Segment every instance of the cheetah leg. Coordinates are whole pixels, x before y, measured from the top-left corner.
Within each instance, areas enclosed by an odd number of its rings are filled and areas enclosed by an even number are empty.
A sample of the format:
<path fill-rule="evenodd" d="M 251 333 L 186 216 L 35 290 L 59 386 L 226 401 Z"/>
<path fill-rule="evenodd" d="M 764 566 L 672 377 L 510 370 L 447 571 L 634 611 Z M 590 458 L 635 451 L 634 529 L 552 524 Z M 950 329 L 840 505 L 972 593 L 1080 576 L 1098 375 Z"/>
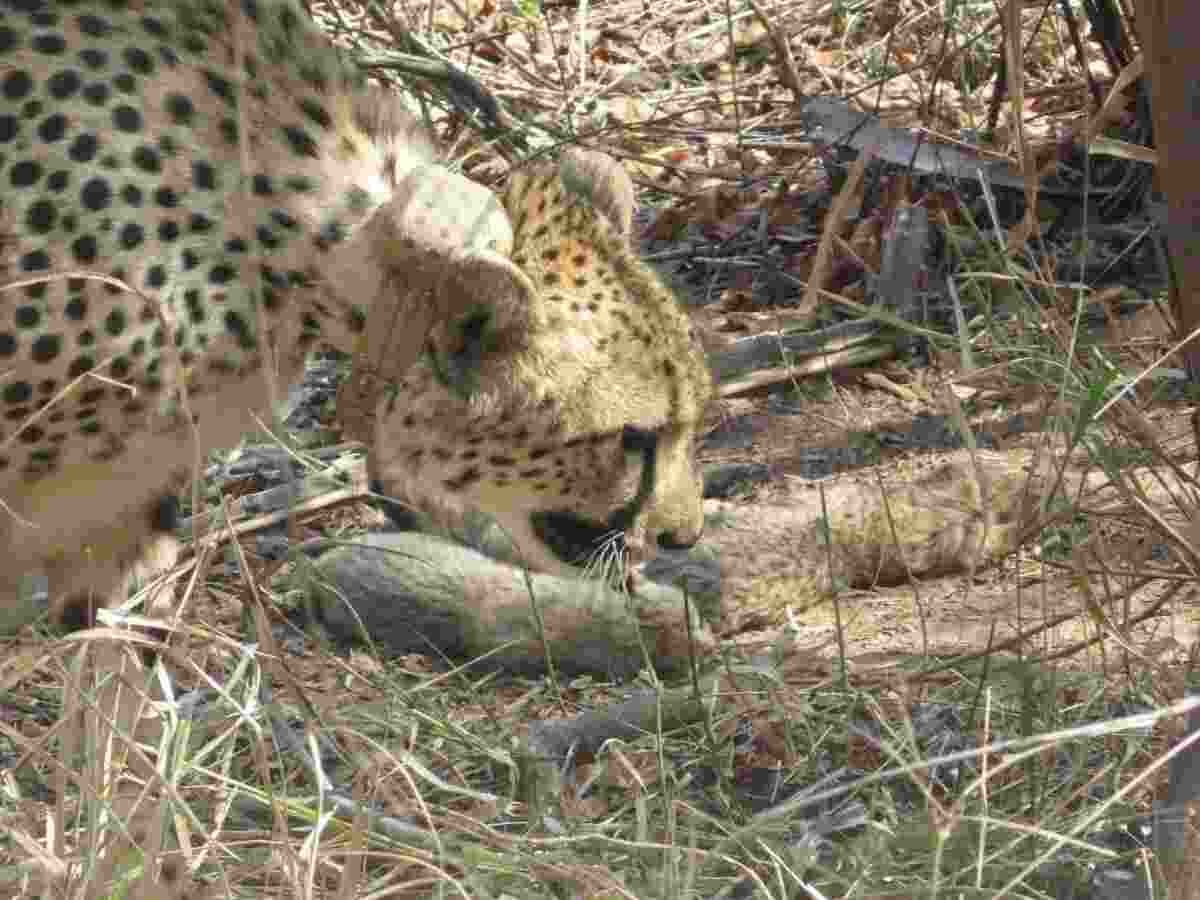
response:
<path fill-rule="evenodd" d="M 130 830 L 128 838 L 116 827 L 107 832 L 108 842 L 94 871 L 93 883 L 98 887 L 110 883 L 114 867 L 134 841 L 150 859 L 154 848 L 146 842 L 157 839 L 164 800 L 156 767 L 156 749 L 161 746 L 162 723 L 152 704 L 160 698 L 140 646 L 142 632 L 101 627 L 80 636 L 81 646 L 72 663 L 72 681 L 64 696 L 62 745 L 65 761 L 76 761 L 57 770 L 57 791 L 64 791 L 69 772 L 74 769 L 89 787 L 87 797 L 103 798 L 99 821 L 123 822 Z M 70 598 L 72 602 L 60 604 L 72 616 L 86 606 L 123 604 L 133 585 L 144 585 L 142 612 L 148 618 L 165 619 L 174 605 L 173 583 L 159 577 L 176 562 L 179 546 L 173 535 L 161 534 L 150 540 L 134 566 L 122 566 L 120 560 L 96 561 L 95 565 L 62 566 L 48 573 L 52 597 Z M 97 598 L 97 585 L 115 583 L 105 597 Z"/>

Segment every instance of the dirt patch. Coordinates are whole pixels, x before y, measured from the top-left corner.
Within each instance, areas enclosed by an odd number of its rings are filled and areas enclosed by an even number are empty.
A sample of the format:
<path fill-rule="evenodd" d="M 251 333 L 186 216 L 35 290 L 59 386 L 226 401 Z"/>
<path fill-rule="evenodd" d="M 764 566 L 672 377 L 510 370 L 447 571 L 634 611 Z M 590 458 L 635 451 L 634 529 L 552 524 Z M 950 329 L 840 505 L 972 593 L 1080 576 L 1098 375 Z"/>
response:
<path fill-rule="evenodd" d="M 1163 663 L 1186 658 L 1187 649 L 1200 635 L 1200 608 L 1186 583 L 1188 568 L 1162 530 L 1146 527 L 1156 515 L 1166 529 L 1184 533 L 1189 527 L 1187 470 L 1172 472 L 1169 466 L 1138 469 L 1136 481 L 1152 504 L 1145 509 L 1120 490 L 1083 452 L 1075 452 L 1059 478 L 1061 440 L 1038 429 L 1047 416 L 1032 403 L 1011 403 L 968 419 L 978 444 L 997 449 L 974 453 L 961 449 L 960 435 L 936 404 L 903 396 L 943 397 L 954 372 L 929 369 L 895 392 L 864 382 L 863 373 L 849 372 L 827 379 L 823 397 L 810 391 L 793 413 L 785 396 L 742 398 L 726 402 L 703 452 L 707 462 L 758 464 L 771 476 L 734 500 L 708 501 L 711 524 L 705 542 L 721 561 L 726 632 L 746 644 L 768 646 L 786 627 L 798 653 L 832 661 L 841 651 L 837 637 L 840 616 L 848 658 L 859 665 L 891 664 L 903 658 L 928 654 L 944 657 L 983 654 L 990 647 L 1037 657 L 1068 655 L 1073 663 L 1090 664 L 1125 647 Z M 1143 411 L 1146 427 L 1179 456 L 1190 455 L 1189 409 L 1165 402 Z M 830 585 L 838 586 L 836 610 Z"/>

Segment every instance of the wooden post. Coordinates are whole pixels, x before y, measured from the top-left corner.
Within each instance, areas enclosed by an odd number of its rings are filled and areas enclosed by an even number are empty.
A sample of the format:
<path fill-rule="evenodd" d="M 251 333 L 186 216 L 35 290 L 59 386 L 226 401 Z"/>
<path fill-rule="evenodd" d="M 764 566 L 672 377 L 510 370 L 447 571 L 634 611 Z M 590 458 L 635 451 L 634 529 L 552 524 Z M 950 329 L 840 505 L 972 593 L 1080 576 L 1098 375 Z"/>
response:
<path fill-rule="evenodd" d="M 1200 329 L 1200 178 L 1196 177 L 1200 166 L 1200 4 L 1192 0 L 1138 0 L 1136 22 L 1143 49 L 1146 75 L 1150 86 L 1152 119 L 1158 157 L 1157 178 L 1167 204 L 1166 237 L 1172 260 L 1175 285 L 1171 300 L 1181 338 Z M 1195 339 L 1183 351 L 1192 381 L 1200 382 L 1200 339 Z"/>
<path fill-rule="evenodd" d="M 1200 4 L 1193 0 L 1138 0 L 1136 23 L 1144 54 L 1145 73 L 1149 81 L 1154 138 L 1158 156 L 1157 179 L 1166 201 L 1166 240 L 1172 263 L 1173 281 L 1170 300 L 1181 339 L 1200 330 L 1200 112 Z M 1200 893 L 1200 748 L 1195 744 L 1171 760 L 1167 817 L 1174 817 L 1176 823 L 1157 836 L 1157 852 L 1170 900 L 1196 900 Z M 1193 338 L 1182 350 L 1190 381 L 1200 385 L 1200 338 Z M 1189 716 L 1189 733 L 1200 728 L 1200 713 Z M 1193 430 L 1200 446 L 1200 411 L 1193 415 Z"/>

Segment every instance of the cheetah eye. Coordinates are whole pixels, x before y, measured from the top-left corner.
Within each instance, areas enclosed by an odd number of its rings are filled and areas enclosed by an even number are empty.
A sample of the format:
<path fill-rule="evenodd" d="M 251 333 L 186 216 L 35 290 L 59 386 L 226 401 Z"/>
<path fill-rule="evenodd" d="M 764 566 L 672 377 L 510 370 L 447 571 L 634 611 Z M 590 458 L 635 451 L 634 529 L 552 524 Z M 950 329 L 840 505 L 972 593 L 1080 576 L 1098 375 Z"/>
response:
<path fill-rule="evenodd" d="M 627 453 L 644 453 L 655 448 L 658 436 L 656 431 L 631 425 L 627 425 L 623 427 L 621 439 L 623 451 Z"/>

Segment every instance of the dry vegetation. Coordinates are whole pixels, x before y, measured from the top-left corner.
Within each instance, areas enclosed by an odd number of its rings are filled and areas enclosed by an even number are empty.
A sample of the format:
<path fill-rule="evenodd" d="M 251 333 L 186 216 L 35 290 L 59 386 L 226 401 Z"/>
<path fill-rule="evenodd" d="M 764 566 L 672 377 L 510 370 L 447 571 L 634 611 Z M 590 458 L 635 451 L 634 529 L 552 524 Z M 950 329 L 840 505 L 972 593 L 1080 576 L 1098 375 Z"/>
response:
<path fill-rule="evenodd" d="M 784 362 L 726 379 L 705 462 L 758 464 L 772 481 L 730 502 L 755 515 L 785 507 L 816 447 L 829 470 L 879 486 L 931 446 L 881 439 L 936 416 L 968 459 L 980 445 L 1072 462 L 1072 477 L 1039 476 L 1037 500 L 1012 526 L 1013 543 L 968 571 L 885 586 L 834 577 L 756 618 L 728 609 L 722 643 L 679 684 L 660 685 L 647 665 L 639 687 L 662 689 L 661 702 L 618 710 L 637 727 L 599 747 L 588 724 L 562 757 L 538 758 L 551 743 L 534 725 L 622 703 L 630 689 L 597 678 L 503 678 L 460 660 L 340 652 L 284 625 L 291 571 L 230 546 L 244 576 L 222 577 L 211 553 L 172 573 L 181 604 L 162 671 L 143 669 L 128 631 L 54 641 L 28 633 L 0 645 L 0 896 L 766 898 L 771 897 L 1136 897 L 1128 883 L 1092 879 L 1106 866 L 1131 868 L 1168 897 L 1150 837 L 1134 829 L 1122 843 L 1097 836 L 1139 820 L 1167 795 L 1167 755 L 1179 733 L 1195 654 L 1195 440 L 1188 422 L 1196 401 L 1173 356 L 1160 276 L 1149 262 L 1119 280 L 1110 275 L 1149 239 L 1104 217 L 1112 192 L 1052 234 L 1079 201 L 1050 196 L 1020 212 L 1038 168 L 1081 139 L 1095 138 L 1097 181 L 1124 167 L 1129 219 L 1139 216 L 1149 168 L 1140 152 L 1131 62 L 1094 39 L 1078 4 L 824 0 L 496 5 L 495 0 L 398 3 L 312 2 L 318 20 L 389 80 L 388 51 L 397 47 L 453 61 L 502 102 L 498 117 L 467 120 L 440 83 L 407 82 L 471 177 L 491 184 L 522 159 L 576 142 L 622 157 L 640 185 L 645 245 L 689 297 L 717 355 L 741 338 L 830 325 L 832 312 L 883 321 L 879 352 L 805 370 Z M 801 100 L 821 95 L 849 99 L 892 124 L 953 139 L 972 132 L 1019 177 L 1005 201 L 969 182 L 908 177 L 902 166 L 857 167 L 801 130 Z M 943 248 L 922 253 L 914 286 L 937 293 L 951 314 L 941 323 L 875 308 L 869 273 L 885 271 L 890 222 L 915 205 L 927 211 Z M 347 504 L 291 524 L 293 541 L 318 532 L 349 539 L 376 514 Z M 123 660 L 123 676 L 101 689 L 79 679 L 81 648 Z M 131 744 L 152 709 L 137 709 L 148 693 L 158 699 L 154 744 Z M 1113 1 L 1114 18 L 1132 41 L 1132 11 Z M 1084 239 L 1118 243 L 1094 265 Z M 1168 896 L 1199 897 L 1180 872 Z M 713 534 L 738 579 L 736 547 Z M 107 723 L 94 709 L 121 709 L 125 719 Z M 926 338 L 922 351 L 906 350 L 901 336 Z M 125 702 L 102 699 L 119 682 Z"/>

